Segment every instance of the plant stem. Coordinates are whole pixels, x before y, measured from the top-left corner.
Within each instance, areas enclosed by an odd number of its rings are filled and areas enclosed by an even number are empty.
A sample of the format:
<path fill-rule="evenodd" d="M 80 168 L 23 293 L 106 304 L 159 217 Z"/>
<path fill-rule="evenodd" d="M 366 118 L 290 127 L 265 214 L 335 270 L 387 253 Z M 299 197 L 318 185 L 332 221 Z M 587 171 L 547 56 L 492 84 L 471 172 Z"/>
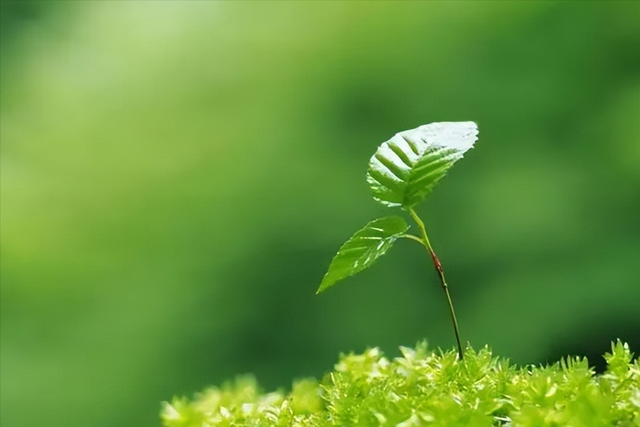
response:
<path fill-rule="evenodd" d="M 427 250 L 433 261 L 436 270 L 440 279 L 441 285 L 445 293 L 447 299 L 452 320 L 460 359 L 463 360 L 463 351 L 460 339 L 459 329 L 455 312 L 449 290 L 446 282 L 442 265 L 431 245 L 423 222 L 412 208 L 409 208 L 408 211 L 412 218 L 416 223 L 422 236 L 421 242 Z"/>
<path fill-rule="evenodd" d="M 404 235 L 400 235 L 400 237 L 407 238 L 418 242 L 424 246 L 424 244 L 423 239 L 413 235 L 409 234 L 402 234 Z"/>

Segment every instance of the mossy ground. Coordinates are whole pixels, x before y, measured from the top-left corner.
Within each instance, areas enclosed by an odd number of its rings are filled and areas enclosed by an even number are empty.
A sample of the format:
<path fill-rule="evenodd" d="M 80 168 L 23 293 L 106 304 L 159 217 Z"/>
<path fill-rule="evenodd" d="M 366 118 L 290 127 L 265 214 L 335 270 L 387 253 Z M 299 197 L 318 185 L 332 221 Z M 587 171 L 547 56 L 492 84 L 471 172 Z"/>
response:
<path fill-rule="evenodd" d="M 241 377 L 219 388 L 210 388 L 193 399 L 177 398 L 163 407 L 162 418 L 164 427 L 256 426 L 432 426 L 436 427 L 463 426 L 520 426 L 524 427 L 551 426 L 589 427 L 608 426 L 640 426 L 640 366 L 624 343 L 612 345 L 612 352 L 605 355 L 608 365 L 607 372 L 596 376 L 585 359 L 566 359 L 550 366 L 513 366 L 507 360 L 493 356 L 488 347 L 477 352 L 468 348 L 462 363 L 454 352 L 430 351 L 424 343 L 412 348 L 401 348 L 403 356 L 390 360 L 374 348 L 362 354 L 343 355 L 333 370 L 320 381 L 306 379 L 294 383 L 291 392 L 264 393 L 252 377 Z"/>

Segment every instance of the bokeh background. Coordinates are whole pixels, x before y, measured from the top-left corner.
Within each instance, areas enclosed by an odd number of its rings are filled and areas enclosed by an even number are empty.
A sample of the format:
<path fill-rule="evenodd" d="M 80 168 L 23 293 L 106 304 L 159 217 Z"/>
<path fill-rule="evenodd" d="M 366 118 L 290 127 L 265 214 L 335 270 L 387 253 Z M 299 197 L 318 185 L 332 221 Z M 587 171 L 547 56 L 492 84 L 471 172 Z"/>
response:
<path fill-rule="evenodd" d="M 366 164 L 378 145 L 396 132 L 434 121 L 474 120 L 480 125 L 479 141 L 420 209 L 447 272 L 464 339 L 477 348 L 485 345 L 518 363 L 543 363 L 569 354 L 586 355 L 597 368 L 611 341 L 620 337 L 640 352 L 640 4 L 635 2 L 274 2 L 136 1 L 1 2 L 1 423 L 4 427 L 57 426 L 157 426 L 160 401 L 191 393 L 251 371 L 265 388 L 287 387 L 296 377 L 319 376 L 331 368 L 339 353 L 377 346 L 393 357 L 399 347 L 427 339 L 432 346 L 454 347 L 446 303 L 426 255 L 414 242 L 402 241 L 374 267 L 319 296 L 313 295 L 335 251 L 355 230 L 387 211 L 372 200 L 365 179 Z"/>

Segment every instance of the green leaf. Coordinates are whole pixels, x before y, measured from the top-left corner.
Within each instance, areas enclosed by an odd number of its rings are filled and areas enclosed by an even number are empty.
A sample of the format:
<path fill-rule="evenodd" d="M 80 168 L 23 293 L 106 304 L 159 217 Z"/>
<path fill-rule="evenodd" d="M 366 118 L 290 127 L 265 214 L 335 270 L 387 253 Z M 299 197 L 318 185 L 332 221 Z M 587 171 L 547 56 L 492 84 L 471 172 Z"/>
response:
<path fill-rule="evenodd" d="M 387 206 L 410 208 L 423 201 L 437 183 L 463 154 L 471 148 L 477 139 L 478 130 L 475 122 L 441 122 L 424 125 L 412 130 L 400 132 L 380 146 L 370 161 L 367 176 L 367 180 L 373 192 L 374 199 Z"/>
<path fill-rule="evenodd" d="M 356 274 L 371 266 L 376 260 L 387 252 L 398 238 L 410 228 L 402 217 L 394 216 L 389 216 L 372 221 L 352 236 L 339 250 L 333 259 L 317 291 L 319 293 L 334 285 L 338 281 Z"/>

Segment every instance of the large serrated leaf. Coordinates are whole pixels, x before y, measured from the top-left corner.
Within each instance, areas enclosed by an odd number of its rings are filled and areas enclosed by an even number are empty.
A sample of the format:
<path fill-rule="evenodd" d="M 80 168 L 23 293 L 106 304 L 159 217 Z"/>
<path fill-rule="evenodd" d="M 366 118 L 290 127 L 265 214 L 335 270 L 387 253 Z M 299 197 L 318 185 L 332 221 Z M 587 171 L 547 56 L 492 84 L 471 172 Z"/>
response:
<path fill-rule="evenodd" d="M 334 285 L 338 281 L 356 274 L 369 267 L 380 257 L 387 252 L 398 238 L 407 231 L 409 227 L 403 217 L 391 216 L 374 220 L 353 235 L 339 250 L 333 259 L 317 291 L 319 293 Z"/>
<path fill-rule="evenodd" d="M 367 176 L 367 180 L 377 201 L 388 206 L 410 208 L 421 202 L 430 193 L 437 182 L 444 177 L 446 173 L 473 145 L 477 139 L 478 130 L 475 122 L 439 122 L 421 126 L 415 129 L 401 132 L 380 146 L 370 161 Z"/>

